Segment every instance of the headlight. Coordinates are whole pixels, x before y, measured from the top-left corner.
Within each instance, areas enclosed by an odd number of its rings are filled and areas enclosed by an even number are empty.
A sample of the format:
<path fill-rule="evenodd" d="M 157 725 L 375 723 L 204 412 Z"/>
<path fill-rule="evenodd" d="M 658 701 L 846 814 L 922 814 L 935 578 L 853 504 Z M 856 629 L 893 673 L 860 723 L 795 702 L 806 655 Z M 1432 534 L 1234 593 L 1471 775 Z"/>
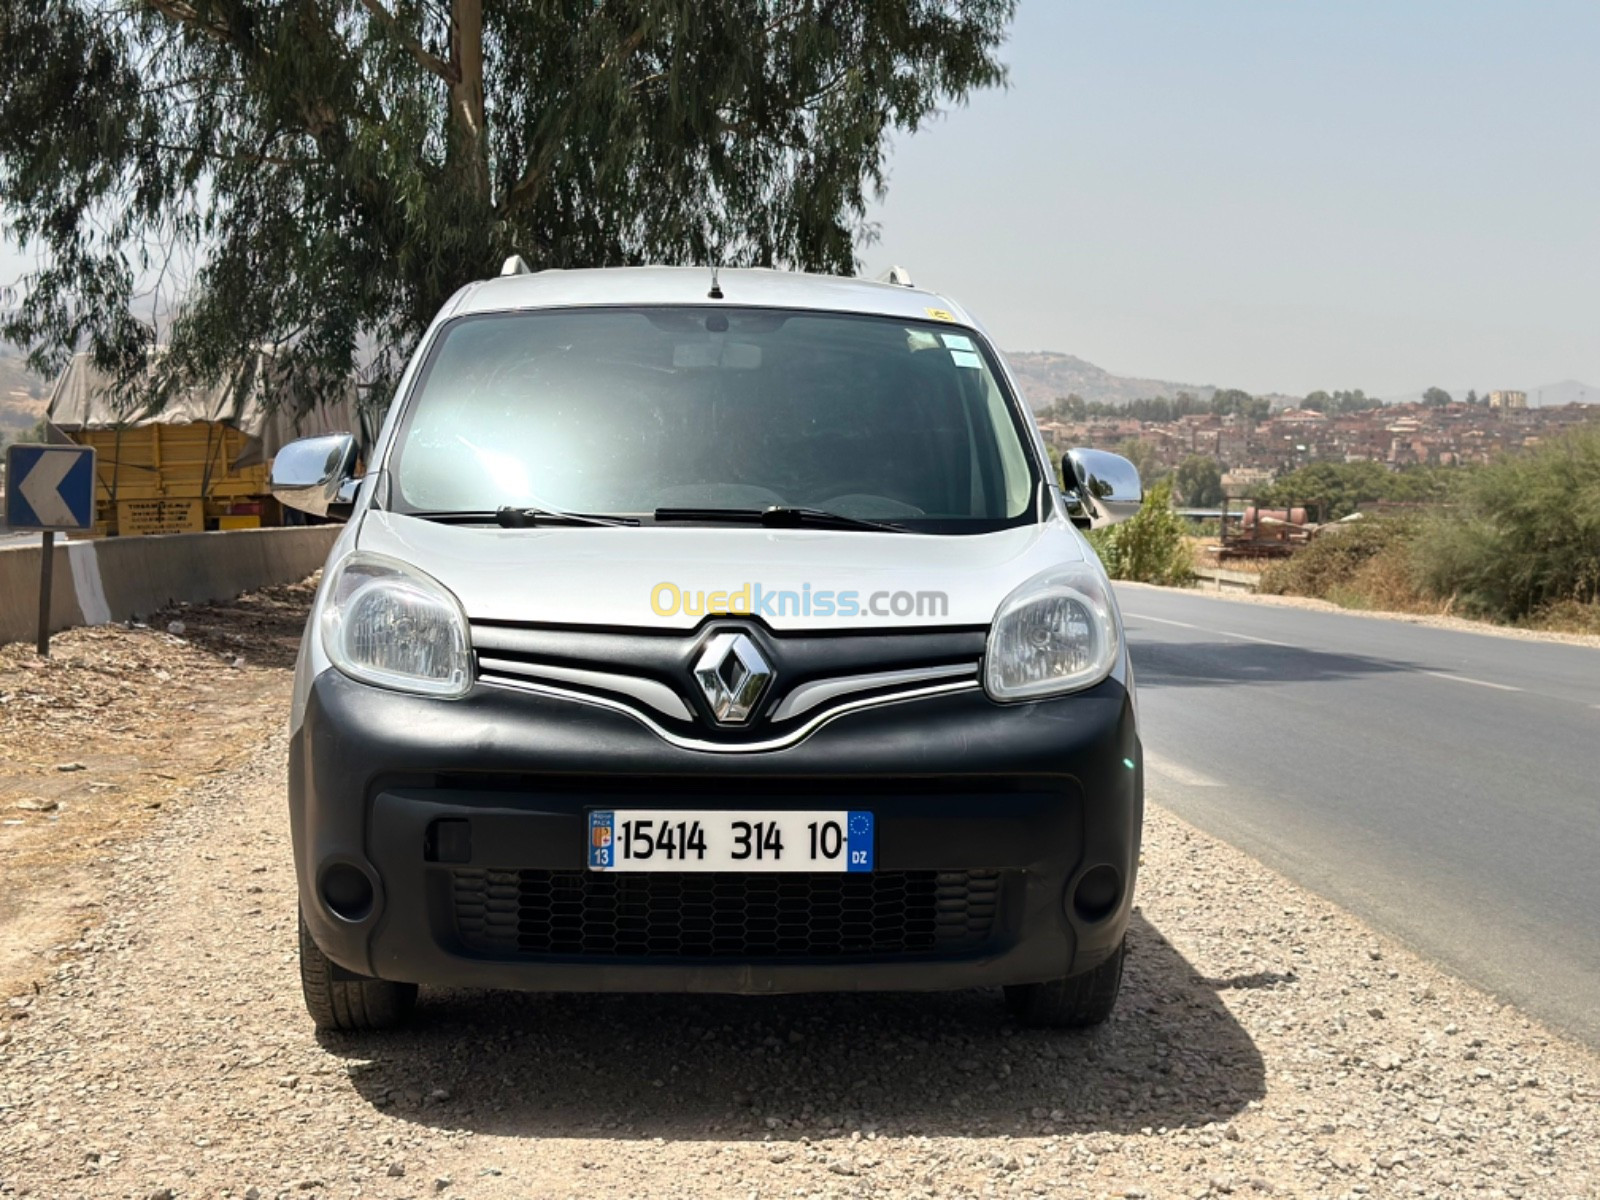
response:
<path fill-rule="evenodd" d="M 326 655 L 339 670 L 360 681 L 387 688 L 444 697 L 458 697 L 471 688 L 472 670 L 466 618 L 457 598 L 436 580 L 405 563 L 387 557 L 357 552 L 342 560 L 329 580 L 321 618 L 321 634 Z"/>
<path fill-rule="evenodd" d="M 1046 571 L 1019 586 L 1001 604 L 990 630 L 985 657 L 984 685 L 990 698 L 1003 702 L 1026 700 L 1078 690 L 1098 683 L 1111 671 L 1118 653 L 1118 633 L 1108 586 L 1090 563 L 1078 563 Z"/>

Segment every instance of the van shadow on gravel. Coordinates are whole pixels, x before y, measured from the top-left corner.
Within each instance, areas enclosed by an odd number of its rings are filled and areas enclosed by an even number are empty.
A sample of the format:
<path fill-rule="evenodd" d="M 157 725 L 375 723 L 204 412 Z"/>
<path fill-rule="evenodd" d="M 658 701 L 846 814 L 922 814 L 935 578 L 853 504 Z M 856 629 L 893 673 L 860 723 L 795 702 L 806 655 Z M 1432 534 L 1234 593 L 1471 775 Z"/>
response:
<path fill-rule="evenodd" d="M 424 990 L 414 1027 L 399 1035 L 324 1035 L 322 1046 L 345 1062 L 359 1095 L 392 1115 L 427 1126 L 505 1136 L 780 1140 L 874 1131 L 881 1135 L 980 1136 L 1192 1127 L 1227 1120 L 1265 1092 L 1264 1062 L 1250 1038 L 1219 1000 L 1217 989 L 1230 981 L 1206 981 L 1136 912 L 1121 998 L 1111 1022 L 1088 1034 L 1022 1030 L 1009 1020 L 999 991 L 748 997 L 615 995 L 540 995 Z"/>

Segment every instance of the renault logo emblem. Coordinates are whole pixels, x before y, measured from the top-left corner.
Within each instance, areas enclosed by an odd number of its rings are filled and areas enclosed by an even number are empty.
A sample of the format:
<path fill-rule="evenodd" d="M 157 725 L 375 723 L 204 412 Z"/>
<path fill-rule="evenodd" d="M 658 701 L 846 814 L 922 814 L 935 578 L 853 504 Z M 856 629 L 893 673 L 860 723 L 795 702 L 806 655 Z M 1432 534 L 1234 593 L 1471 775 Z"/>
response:
<path fill-rule="evenodd" d="M 739 723 L 748 720 L 772 677 L 772 672 L 755 643 L 745 633 L 726 632 L 715 635 L 707 642 L 694 669 L 696 679 L 717 721 L 724 723 Z"/>

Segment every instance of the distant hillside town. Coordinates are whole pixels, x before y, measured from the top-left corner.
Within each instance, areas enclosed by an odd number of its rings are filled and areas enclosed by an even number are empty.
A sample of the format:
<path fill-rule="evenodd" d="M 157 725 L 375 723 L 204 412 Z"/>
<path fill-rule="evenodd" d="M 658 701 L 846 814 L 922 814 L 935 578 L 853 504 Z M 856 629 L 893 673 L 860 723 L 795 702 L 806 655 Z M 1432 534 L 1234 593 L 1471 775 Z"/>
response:
<path fill-rule="evenodd" d="M 1090 404 L 1125 405 L 1160 397 L 1172 398 L 1185 395 L 1208 402 L 1223 388 L 1142 377 L 1118 375 L 1081 358 L 1060 352 L 1007 350 L 1004 355 L 1029 406 L 1038 412 L 1069 396 L 1076 396 Z M 1525 388 L 1524 393 L 1526 407 L 1560 407 L 1574 402 L 1600 405 L 1600 387 L 1569 379 Z M 1422 402 L 1430 394 L 1445 394 L 1436 389 L 1371 397 L 1371 402 L 1399 405 Z M 1272 409 L 1299 407 L 1305 397 L 1279 392 L 1256 393 Z M 1457 388 L 1451 398 L 1477 397 L 1464 388 Z"/>
<path fill-rule="evenodd" d="M 1133 403 L 1116 409 L 1069 397 L 1038 410 L 1039 424 L 1047 443 L 1060 450 L 1076 445 L 1119 450 L 1135 460 L 1148 478 L 1162 475 L 1197 457 L 1214 460 L 1222 472 L 1221 483 L 1230 495 L 1250 495 L 1291 470 L 1322 462 L 1376 462 L 1395 468 L 1484 464 L 1508 451 L 1531 447 L 1568 428 L 1600 420 L 1600 406 L 1574 403 L 1559 407 L 1531 408 L 1525 392 L 1505 390 L 1459 402 L 1436 390 L 1422 404 L 1384 405 L 1356 393 L 1313 393 L 1302 407 L 1273 410 L 1261 400 L 1238 393 L 1217 393 L 1208 404 L 1193 397 Z"/>

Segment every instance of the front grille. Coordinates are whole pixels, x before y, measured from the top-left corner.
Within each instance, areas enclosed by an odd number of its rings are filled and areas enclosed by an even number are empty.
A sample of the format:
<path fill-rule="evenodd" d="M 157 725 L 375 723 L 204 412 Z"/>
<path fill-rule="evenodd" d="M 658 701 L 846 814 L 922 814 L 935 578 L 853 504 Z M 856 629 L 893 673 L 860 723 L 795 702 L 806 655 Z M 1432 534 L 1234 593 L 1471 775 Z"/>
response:
<path fill-rule="evenodd" d="M 468 951 L 501 957 L 540 956 L 779 959 L 953 954 L 977 949 L 989 940 L 997 918 L 1002 881 L 998 872 L 885 871 L 870 874 L 596 873 L 580 870 L 463 870 L 453 872 L 453 902 L 458 935 Z"/>

